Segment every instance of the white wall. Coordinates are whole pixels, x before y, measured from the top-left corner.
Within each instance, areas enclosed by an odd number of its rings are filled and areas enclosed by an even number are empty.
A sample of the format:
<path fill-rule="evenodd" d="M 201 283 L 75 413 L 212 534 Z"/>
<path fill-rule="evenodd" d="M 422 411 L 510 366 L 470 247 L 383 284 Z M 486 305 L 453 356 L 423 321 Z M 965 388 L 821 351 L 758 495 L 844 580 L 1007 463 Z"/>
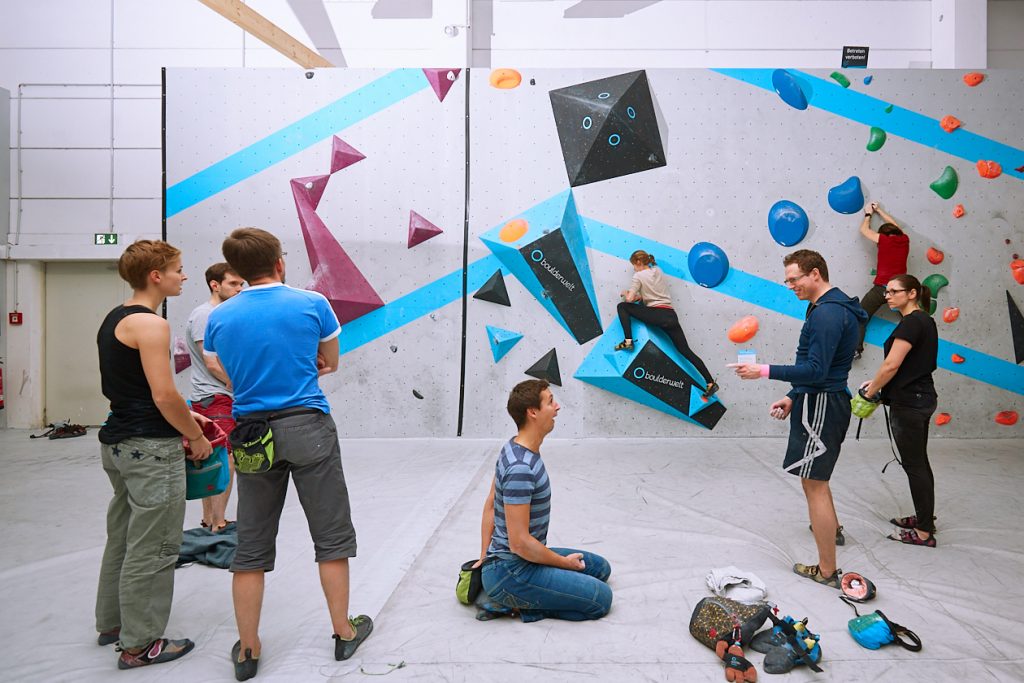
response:
<path fill-rule="evenodd" d="M 324 0 L 323 4 L 254 0 L 248 4 L 301 41 L 316 47 L 335 64 L 356 67 L 431 66 L 500 66 L 673 67 L 786 65 L 807 68 L 835 68 L 843 44 L 870 45 L 873 68 L 931 67 L 984 68 L 989 58 L 993 66 L 1023 68 L 1024 3 L 1007 0 L 602 0 Z M 288 67 L 292 63 L 195 0 L 39 0 L 32 2 L 5 2 L 0 27 L 0 88 L 11 90 L 11 200 L 9 237 L 0 240 L 0 258 L 22 260 L 113 259 L 119 250 L 91 245 L 94 232 L 117 232 L 123 241 L 160 234 L 160 67 Z M 313 7 L 299 18 L 290 6 Z M 39 325 L 43 316 L 30 314 L 28 325 Z M 42 328 L 35 328 L 32 337 L 42 339 Z"/>

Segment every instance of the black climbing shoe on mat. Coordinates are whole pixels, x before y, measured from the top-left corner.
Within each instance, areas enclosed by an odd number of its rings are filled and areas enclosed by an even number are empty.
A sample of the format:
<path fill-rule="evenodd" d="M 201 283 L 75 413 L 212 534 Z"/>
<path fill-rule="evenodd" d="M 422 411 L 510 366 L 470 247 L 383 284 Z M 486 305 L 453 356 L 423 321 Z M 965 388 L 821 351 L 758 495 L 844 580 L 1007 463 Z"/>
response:
<path fill-rule="evenodd" d="M 836 589 L 840 589 L 841 570 L 837 569 L 830 577 L 823 576 L 818 565 L 806 565 L 799 563 L 795 563 L 793 567 L 794 573 L 814 581 L 820 584 Z"/>
<path fill-rule="evenodd" d="M 349 659 L 355 652 L 359 646 L 371 633 L 373 629 L 373 623 L 370 617 L 366 615 L 360 615 L 348 620 L 355 633 L 354 637 L 348 641 L 336 634 L 332 635 L 335 641 L 335 660 L 340 661 Z"/>
<path fill-rule="evenodd" d="M 633 351 L 633 342 L 630 340 L 624 340 L 615 346 L 614 349 L 616 351 L 626 350 L 624 351 Z"/>
<path fill-rule="evenodd" d="M 231 655 L 234 667 L 235 677 L 237 681 L 244 681 L 255 677 L 257 673 L 259 658 L 252 656 L 252 650 L 247 648 L 245 652 L 245 657 L 240 662 L 241 648 L 241 644 L 239 639 L 233 646 Z"/>
<path fill-rule="evenodd" d="M 101 632 L 98 634 L 97 641 L 98 645 L 105 646 L 114 644 L 118 642 L 120 634 L 120 628 L 116 628 L 109 631 Z"/>
<path fill-rule="evenodd" d="M 845 537 L 843 533 L 843 526 L 839 525 L 837 528 L 835 542 L 836 546 L 845 546 Z M 809 530 L 813 532 L 813 526 L 809 524 Z"/>
<path fill-rule="evenodd" d="M 188 639 L 172 640 L 162 638 L 152 642 L 137 653 L 131 653 L 124 649 L 118 648 L 121 653 L 118 662 L 118 668 L 124 670 L 173 661 L 189 653 L 194 647 L 194 642 Z"/>

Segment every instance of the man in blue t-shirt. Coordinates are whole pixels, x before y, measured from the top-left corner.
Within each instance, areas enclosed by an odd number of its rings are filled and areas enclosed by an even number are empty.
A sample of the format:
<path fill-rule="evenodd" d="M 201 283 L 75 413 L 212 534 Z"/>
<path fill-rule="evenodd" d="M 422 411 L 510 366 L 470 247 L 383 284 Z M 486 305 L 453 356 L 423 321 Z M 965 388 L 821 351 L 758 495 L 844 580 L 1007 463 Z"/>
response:
<path fill-rule="evenodd" d="M 285 264 L 279 240 L 268 232 L 255 228 L 236 229 L 222 245 L 226 262 L 251 286 L 211 311 L 205 333 L 203 353 L 217 357 L 233 387 L 237 433 L 245 433 L 247 424 L 259 419 L 268 421 L 273 434 L 273 462 L 268 471 L 244 473 L 236 462 L 238 498 L 237 515 L 238 546 L 232 566 L 234 607 L 240 636 L 232 651 L 237 681 L 255 677 L 261 648 L 258 630 L 264 587 L 264 574 L 274 568 L 277 529 L 291 477 L 307 519 L 334 632 L 336 660 L 348 659 L 373 629 L 369 616 L 348 617 L 349 589 L 348 558 L 356 556 L 356 537 L 351 517 L 336 428 L 318 377 L 338 370 L 340 325 L 327 299 L 318 293 L 285 286 Z"/>
<path fill-rule="evenodd" d="M 494 480 L 483 510 L 481 559 L 483 588 L 492 600 L 517 612 L 525 623 L 549 617 L 575 621 L 601 618 L 609 612 L 613 594 L 607 583 L 611 570 L 608 561 L 596 554 L 568 548 L 548 548 L 546 542 L 551 500 L 550 483 L 539 451 L 545 436 L 552 431 L 559 408 L 546 381 L 529 380 L 520 383 L 511 392 L 506 408 L 518 427 L 518 433 L 504 445 L 497 460 Z"/>

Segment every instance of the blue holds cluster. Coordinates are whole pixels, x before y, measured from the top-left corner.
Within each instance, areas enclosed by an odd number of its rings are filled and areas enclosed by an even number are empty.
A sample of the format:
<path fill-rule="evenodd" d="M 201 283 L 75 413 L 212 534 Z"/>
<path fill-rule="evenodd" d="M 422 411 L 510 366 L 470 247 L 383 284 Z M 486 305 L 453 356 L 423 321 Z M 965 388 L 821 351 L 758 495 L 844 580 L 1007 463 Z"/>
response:
<path fill-rule="evenodd" d="M 774 89 L 779 96 L 785 103 L 794 108 L 800 110 L 806 110 L 808 106 L 808 99 L 799 81 L 789 71 L 782 69 L 776 69 L 772 75 L 772 84 Z"/>
<path fill-rule="evenodd" d="M 828 202 L 831 208 L 839 213 L 848 214 L 856 213 L 862 209 L 865 201 L 859 177 L 852 176 L 844 182 L 830 189 L 828 193 Z"/>
<path fill-rule="evenodd" d="M 721 283 L 729 272 L 729 261 L 724 251 L 716 245 L 708 242 L 698 242 L 690 250 L 688 256 L 688 265 L 690 273 L 695 282 L 703 287 L 712 288 Z"/>
<path fill-rule="evenodd" d="M 768 226 L 771 236 L 778 244 L 788 247 L 798 244 L 807 234 L 809 222 L 806 212 L 797 204 L 788 200 L 781 200 L 772 205 L 768 213 Z"/>

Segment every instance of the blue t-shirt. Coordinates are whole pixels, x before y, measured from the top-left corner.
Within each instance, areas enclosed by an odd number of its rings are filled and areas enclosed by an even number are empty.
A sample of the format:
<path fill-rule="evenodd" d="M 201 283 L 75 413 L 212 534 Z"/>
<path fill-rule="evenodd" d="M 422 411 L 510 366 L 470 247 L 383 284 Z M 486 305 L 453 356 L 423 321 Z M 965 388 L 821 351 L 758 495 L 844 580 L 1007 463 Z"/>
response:
<path fill-rule="evenodd" d="M 319 385 L 316 358 L 319 342 L 332 340 L 342 330 L 328 300 L 321 294 L 275 283 L 249 287 L 211 311 L 205 332 L 204 353 L 218 357 L 232 383 L 234 394 L 233 413 L 235 417 L 258 411 L 272 411 L 295 407 L 315 408 L 329 414 L 330 407 Z"/>
<path fill-rule="evenodd" d="M 550 515 L 550 485 L 541 456 L 510 439 L 503 447 L 496 464 L 495 478 L 494 519 L 495 526 L 487 555 L 510 559 L 517 557 L 510 549 L 504 509 L 506 504 L 513 505 L 530 504 L 529 534 L 545 545 Z"/>

